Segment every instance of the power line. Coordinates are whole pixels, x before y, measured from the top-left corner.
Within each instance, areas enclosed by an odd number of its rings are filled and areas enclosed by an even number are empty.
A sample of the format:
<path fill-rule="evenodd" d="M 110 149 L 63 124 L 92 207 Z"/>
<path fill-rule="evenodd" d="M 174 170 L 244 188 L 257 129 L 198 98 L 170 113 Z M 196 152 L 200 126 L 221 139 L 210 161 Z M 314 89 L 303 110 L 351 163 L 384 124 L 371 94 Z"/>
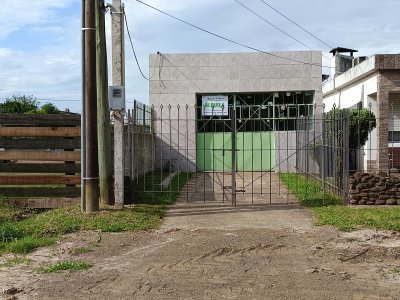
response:
<path fill-rule="evenodd" d="M 259 0 L 276 12 L 289 21 L 313 37 L 317 40 L 326 45 L 329 49 L 333 49 L 335 47 L 330 46 L 330 45 L 319 38 L 303 27 L 281 12 L 268 3 L 263 0 Z"/>
<path fill-rule="evenodd" d="M 39 98 L 38 101 L 49 101 L 54 102 L 52 101 L 57 102 L 81 102 L 82 100 L 73 99 L 69 100 L 61 99 L 51 99 Z"/>
<path fill-rule="evenodd" d="M 262 16 L 238 0 L 233 0 L 246 9 L 261 19 L 268 24 L 284 34 L 302 45 L 311 50 L 316 51 L 313 48 L 302 42 L 290 34 L 280 28 L 272 23 Z M 322 56 L 330 60 L 333 59 L 322 54 Z"/>
<path fill-rule="evenodd" d="M 195 86 L 202 91 L 204 89 L 199 86 L 190 78 L 176 66 L 164 55 L 160 52 L 157 53 L 164 59 L 173 67 L 185 77 L 190 82 Z M 160 81 L 160 76 L 159 79 Z"/>
<path fill-rule="evenodd" d="M 143 73 L 139 63 L 138 60 L 135 49 L 134 48 L 132 40 L 129 29 L 127 19 L 126 13 L 124 10 L 124 17 L 127 30 L 129 39 L 130 41 L 131 47 L 133 51 L 134 56 L 139 70 L 142 76 L 145 80 L 150 81 L 153 77 L 155 72 L 156 66 L 154 68 L 150 77 L 148 79 Z"/>
<path fill-rule="evenodd" d="M 328 66 L 324 66 L 320 64 L 316 64 L 302 61 L 295 60 L 290 58 L 287 58 L 261 50 L 257 48 L 243 44 L 244 43 L 237 42 L 233 40 L 212 32 L 210 31 L 188 22 L 184 20 L 174 16 L 168 13 L 148 4 L 139 0 L 135 0 L 138 2 L 146 6 L 163 14 L 181 22 L 191 27 L 192 27 L 209 34 L 221 39 L 248 49 L 262 53 L 271 56 L 279 58 L 285 60 L 296 62 L 301 64 L 312 65 L 322 67 L 331 68 L 333 67 Z"/>
<path fill-rule="evenodd" d="M 135 59 L 139 70 L 141 74 L 144 79 L 149 81 L 150 79 L 145 76 L 141 68 L 137 57 L 136 52 L 134 48 L 130 33 L 129 28 L 127 21 L 127 18 L 125 12 L 124 13 L 124 17 L 125 23 L 127 30 L 127 31 L 131 46 L 134 56 Z"/>

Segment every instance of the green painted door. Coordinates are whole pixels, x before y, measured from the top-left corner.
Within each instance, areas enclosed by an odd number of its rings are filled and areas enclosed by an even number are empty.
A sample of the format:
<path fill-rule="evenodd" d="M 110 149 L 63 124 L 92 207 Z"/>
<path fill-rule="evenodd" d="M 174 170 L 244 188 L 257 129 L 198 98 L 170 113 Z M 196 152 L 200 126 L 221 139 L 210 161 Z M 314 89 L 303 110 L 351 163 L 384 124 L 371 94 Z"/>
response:
<path fill-rule="evenodd" d="M 274 168 L 275 157 L 274 144 L 275 146 L 274 132 L 240 132 L 236 133 L 236 171 L 268 171 Z M 232 170 L 232 144 L 231 133 L 225 133 L 218 132 L 214 133 L 197 133 L 196 142 L 196 158 L 198 171 L 211 171 L 228 172 Z"/>
<path fill-rule="evenodd" d="M 231 133 L 226 133 L 219 132 L 215 133 L 198 133 L 196 137 L 196 156 L 197 166 L 198 170 L 203 171 L 221 171 L 227 172 L 231 171 L 232 167 L 232 144 Z"/>
<path fill-rule="evenodd" d="M 274 147 L 275 143 L 274 138 L 274 132 L 267 131 L 269 132 L 240 132 L 236 133 L 236 138 L 237 152 L 236 150 L 237 171 L 268 171 L 273 170 L 275 162 L 275 154 Z"/>

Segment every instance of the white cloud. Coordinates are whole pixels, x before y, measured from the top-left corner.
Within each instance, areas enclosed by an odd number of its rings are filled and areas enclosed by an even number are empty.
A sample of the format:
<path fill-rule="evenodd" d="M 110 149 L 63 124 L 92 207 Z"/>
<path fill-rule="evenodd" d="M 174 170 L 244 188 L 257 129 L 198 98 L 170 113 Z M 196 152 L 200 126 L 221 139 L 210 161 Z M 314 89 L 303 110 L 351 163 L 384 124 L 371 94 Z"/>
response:
<path fill-rule="evenodd" d="M 9 48 L 0 48 L 0 58 L 2 59 L 6 59 L 12 55 L 13 51 Z"/>
<path fill-rule="evenodd" d="M 34 0 L 28 1 L 2 0 L 2 16 L 0 20 L 0 64 L 0 98 L 14 94 L 32 94 L 38 97 L 47 98 L 79 100 L 81 95 L 80 36 L 80 0 Z M 399 36 L 400 20 L 396 14 L 400 9 L 400 0 L 385 0 L 376 5 L 376 0 L 339 0 L 332 2 L 317 0 L 301 1 L 277 0 L 267 0 L 275 7 L 331 45 L 357 49 L 360 55 L 370 55 L 376 53 L 398 53 L 400 49 Z M 231 0 L 205 0 L 201 1 L 189 0 L 143 0 L 143 1 L 190 22 L 237 41 L 267 51 L 302 50 L 306 48 L 278 32 Z M 148 54 L 158 52 L 226 52 L 247 50 L 199 31 L 161 14 L 135 1 L 125 0 L 125 8 L 139 61 L 145 74 L 148 74 Z M 329 49 L 278 15 L 258 0 L 241 1 L 249 6 L 272 22 L 314 49 L 322 49 L 327 57 Z M 148 99 L 148 82 L 142 78 L 137 68 L 128 40 L 126 40 L 126 85 L 129 102 L 135 98 L 145 103 Z M 14 33 L 21 37 L 21 44 L 33 34 L 41 39 L 36 42 L 34 50 L 3 43 Z M 59 104 L 62 109 L 67 106 L 80 108 L 77 102 Z M 110 35 L 109 28 L 110 16 L 106 15 L 108 42 Z M 329 65 L 329 60 L 324 59 L 324 64 Z M 109 69 L 110 74 L 112 68 L 110 62 Z"/>
<path fill-rule="evenodd" d="M 73 0 L 35 0 L 25 1 L 7 0 L 3 0 L 1 8 L 2 14 L 0 21 L 0 39 L 5 37 L 14 32 L 26 26 L 43 24 L 54 20 L 55 15 L 54 10 L 63 8 L 77 1 Z"/>
<path fill-rule="evenodd" d="M 0 91 L 0 98 L 10 97 L 12 95 L 33 95 L 39 99 L 72 100 L 79 100 L 81 96 L 81 65 L 80 36 L 81 32 L 80 27 L 80 20 L 76 19 L 70 18 L 61 31 L 60 37 L 55 40 L 40 42 L 38 48 L 34 50 L 24 49 L 20 47 L 12 48 L 0 48 L 0 81 L 2 84 Z M 55 104 L 62 109 L 69 107 L 74 111 L 80 111 L 80 105 L 78 101 L 62 102 L 55 101 Z M 35 30 L 40 30 L 40 26 L 36 25 Z"/>

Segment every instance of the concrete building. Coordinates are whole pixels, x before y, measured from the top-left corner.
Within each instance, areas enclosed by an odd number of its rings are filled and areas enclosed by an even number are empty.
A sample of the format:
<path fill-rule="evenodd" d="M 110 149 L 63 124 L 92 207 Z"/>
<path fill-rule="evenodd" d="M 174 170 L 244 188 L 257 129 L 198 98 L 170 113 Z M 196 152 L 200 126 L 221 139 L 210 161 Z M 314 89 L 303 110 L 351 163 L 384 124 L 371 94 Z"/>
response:
<path fill-rule="evenodd" d="M 154 128 L 158 138 L 157 163 L 160 168 L 169 164 L 181 170 L 223 171 L 231 169 L 231 151 L 237 151 L 237 171 L 255 170 L 264 171 L 271 169 L 276 170 L 294 171 L 296 166 L 295 147 L 296 142 L 293 119 L 319 113 L 313 108 L 322 106 L 321 73 L 322 53 L 317 51 L 299 51 L 301 52 L 202 54 L 150 54 L 149 72 L 150 76 L 150 105 L 154 105 L 155 115 Z M 237 150 L 232 150 L 232 131 L 237 131 L 236 140 Z M 215 113 L 206 107 L 216 110 L 220 108 L 220 113 Z M 238 123 L 232 123 L 233 115 Z M 225 103 L 220 107 L 218 103 Z M 232 114 L 235 108 L 236 114 Z"/>
<path fill-rule="evenodd" d="M 324 84 L 322 89 L 323 93 L 323 101 L 326 106 L 326 111 L 329 111 L 334 106 L 342 108 L 354 108 L 358 107 L 369 108 L 373 111 L 377 119 L 377 127 L 372 132 L 369 139 L 364 147 L 359 154 L 360 158 L 358 168 L 368 171 L 388 172 L 390 161 L 392 164 L 392 168 L 400 169 L 400 54 L 379 54 L 368 57 L 354 57 L 353 53 L 358 51 L 350 49 L 338 48 L 331 51 L 334 55 L 332 73 L 331 79 Z M 346 52 L 351 55 L 345 55 Z"/>

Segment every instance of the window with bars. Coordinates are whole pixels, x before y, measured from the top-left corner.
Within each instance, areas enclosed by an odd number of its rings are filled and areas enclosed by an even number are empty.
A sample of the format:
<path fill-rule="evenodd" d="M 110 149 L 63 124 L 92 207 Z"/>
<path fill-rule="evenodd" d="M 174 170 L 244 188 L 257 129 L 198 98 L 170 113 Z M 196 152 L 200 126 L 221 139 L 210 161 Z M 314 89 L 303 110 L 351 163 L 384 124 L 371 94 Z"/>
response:
<path fill-rule="evenodd" d="M 202 105 L 202 95 L 197 95 L 197 132 L 231 132 L 233 108 L 236 107 L 236 128 L 238 132 L 278 131 L 296 130 L 296 124 L 298 119 L 303 117 L 312 116 L 314 112 L 314 91 L 303 91 L 301 92 L 279 92 L 246 94 L 236 94 L 236 104 L 233 103 L 233 94 L 228 94 L 228 113 L 225 115 L 204 115 Z"/>

